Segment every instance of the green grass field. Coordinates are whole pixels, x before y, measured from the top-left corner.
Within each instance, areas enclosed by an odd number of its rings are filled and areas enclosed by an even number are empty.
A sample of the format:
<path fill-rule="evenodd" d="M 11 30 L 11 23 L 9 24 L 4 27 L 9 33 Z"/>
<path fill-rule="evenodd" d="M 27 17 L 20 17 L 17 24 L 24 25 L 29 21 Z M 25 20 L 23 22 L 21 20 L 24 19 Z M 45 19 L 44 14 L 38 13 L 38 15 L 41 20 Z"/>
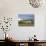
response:
<path fill-rule="evenodd" d="M 19 21 L 18 22 L 19 26 L 34 26 L 34 20 L 21 20 Z"/>

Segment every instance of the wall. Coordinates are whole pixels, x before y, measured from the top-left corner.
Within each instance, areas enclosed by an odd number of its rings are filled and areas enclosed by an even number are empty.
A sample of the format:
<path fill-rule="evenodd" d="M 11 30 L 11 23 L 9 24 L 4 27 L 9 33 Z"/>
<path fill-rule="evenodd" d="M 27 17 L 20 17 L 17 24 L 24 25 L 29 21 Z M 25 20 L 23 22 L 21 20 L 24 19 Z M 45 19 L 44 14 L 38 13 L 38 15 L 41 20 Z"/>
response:
<path fill-rule="evenodd" d="M 28 37 L 32 37 L 35 33 L 37 35 L 37 39 L 42 40 L 46 39 L 45 38 L 44 34 L 45 28 L 44 29 L 45 25 L 44 26 L 45 22 L 44 19 L 45 21 L 45 17 L 46 13 L 44 12 L 46 12 L 46 8 L 44 8 L 45 6 L 41 8 L 42 7 L 38 8 L 34 8 L 30 6 L 28 0 L 0 0 L 0 17 L 6 16 L 7 17 L 13 17 L 13 20 L 12 25 L 10 31 L 7 32 L 11 35 L 9 36 L 14 38 L 13 39 L 17 38 L 15 39 L 17 40 L 26 40 L 30 38 Z M 33 27 L 19 27 L 18 24 L 18 18 L 17 14 L 20 13 L 28 13 L 26 14 L 30 13 L 28 14 L 34 14 L 35 18 L 35 26 Z M 4 39 L 2 36 L 0 36 L 0 40 L 1 39 L 3 38 Z M 2 35 L 1 33 L 3 33 L 1 30 L 0 33 L 0 35 Z"/>

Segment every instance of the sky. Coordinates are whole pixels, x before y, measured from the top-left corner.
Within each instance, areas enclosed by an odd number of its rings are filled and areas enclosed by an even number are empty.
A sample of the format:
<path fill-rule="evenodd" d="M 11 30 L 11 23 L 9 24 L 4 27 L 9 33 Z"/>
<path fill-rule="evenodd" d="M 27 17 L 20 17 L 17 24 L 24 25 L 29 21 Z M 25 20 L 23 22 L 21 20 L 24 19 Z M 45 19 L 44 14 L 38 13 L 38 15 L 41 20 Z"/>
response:
<path fill-rule="evenodd" d="M 18 14 L 18 18 L 21 19 L 26 19 L 24 20 L 29 19 L 34 19 L 34 15 L 32 14 Z"/>

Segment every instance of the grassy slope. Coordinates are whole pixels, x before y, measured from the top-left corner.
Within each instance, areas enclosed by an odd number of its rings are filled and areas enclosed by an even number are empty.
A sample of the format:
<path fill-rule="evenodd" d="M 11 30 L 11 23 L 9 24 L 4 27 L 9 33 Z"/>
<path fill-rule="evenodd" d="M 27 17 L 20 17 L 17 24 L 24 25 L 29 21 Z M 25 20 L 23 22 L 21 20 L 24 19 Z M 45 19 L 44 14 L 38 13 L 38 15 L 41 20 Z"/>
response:
<path fill-rule="evenodd" d="M 34 24 L 34 20 L 21 20 L 17 23 L 19 23 L 19 26 L 33 26 Z"/>

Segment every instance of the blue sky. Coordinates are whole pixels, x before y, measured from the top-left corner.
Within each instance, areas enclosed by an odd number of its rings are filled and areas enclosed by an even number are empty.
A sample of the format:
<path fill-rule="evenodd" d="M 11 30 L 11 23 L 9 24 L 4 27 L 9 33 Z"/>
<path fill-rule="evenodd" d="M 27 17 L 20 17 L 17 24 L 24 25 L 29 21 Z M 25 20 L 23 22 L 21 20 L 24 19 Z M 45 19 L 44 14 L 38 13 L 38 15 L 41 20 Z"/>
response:
<path fill-rule="evenodd" d="M 23 19 L 34 19 L 34 15 L 32 14 L 18 14 L 18 18 Z"/>

